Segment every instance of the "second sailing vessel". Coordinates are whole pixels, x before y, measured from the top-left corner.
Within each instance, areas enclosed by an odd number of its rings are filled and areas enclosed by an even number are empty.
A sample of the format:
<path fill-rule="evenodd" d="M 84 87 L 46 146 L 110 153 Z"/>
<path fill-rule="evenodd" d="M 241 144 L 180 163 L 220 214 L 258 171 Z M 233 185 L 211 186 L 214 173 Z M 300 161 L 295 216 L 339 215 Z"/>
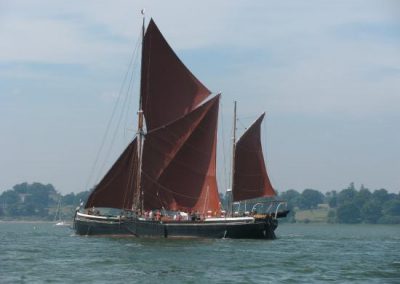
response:
<path fill-rule="evenodd" d="M 143 29 L 140 97 L 137 135 L 91 193 L 83 209 L 76 212 L 74 219 L 74 228 L 77 234 L 86 235 L 115 234 L 133 235 L 140 237 L 155 237 L 265 238 L 274 239 L 277 225 L 278 210 L 270 214 L 236 217 L 230 209 L 227 214 L 222 210 L 217 186 L 216 173 L 217 124 L 220 95 L 210 96 L 211 92 L 192 74 L 176 55 L 152 19 L 145 32 L 143 19 Z M 231 202 L 263 197 L 274 197 L 275 192 L 270 183 L 265 166 L 260 139 L 260 127 L 264 114 L 252 124 L 238 141 L 234 141 L 233 178 Z M 109 216 L 101 215 L 98 208 L 112 208 L 120 210 L 121 214 Z"/>

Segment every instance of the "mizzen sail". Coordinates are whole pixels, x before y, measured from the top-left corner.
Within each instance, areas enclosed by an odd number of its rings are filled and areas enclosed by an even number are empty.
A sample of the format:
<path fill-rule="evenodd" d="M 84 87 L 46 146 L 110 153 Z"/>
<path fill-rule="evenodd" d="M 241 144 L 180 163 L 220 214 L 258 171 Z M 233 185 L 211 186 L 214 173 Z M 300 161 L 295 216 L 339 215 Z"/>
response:
<path fill-rule="evenodd" d="M 236 143 L 234 162 L 235 165 L 233 179 L 233 201 L 239 201 L 261 197 L 271 197 L 276 195 L 268 177 L 263 155 L 261 141 L 261 124 L 265 114 L 262 114 L 246 131 Z"/>

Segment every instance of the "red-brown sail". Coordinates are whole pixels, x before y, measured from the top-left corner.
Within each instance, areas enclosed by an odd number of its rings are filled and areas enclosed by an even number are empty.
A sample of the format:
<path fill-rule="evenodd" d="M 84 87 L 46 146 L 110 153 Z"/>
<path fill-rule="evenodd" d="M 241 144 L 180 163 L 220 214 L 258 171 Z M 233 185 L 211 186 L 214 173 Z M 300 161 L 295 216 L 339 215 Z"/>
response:
<path fill-rule="evenodd" d="M 137 141 L 135 138 L 124 151 L 108 172 L 94 189 L 90 195 L 86 203 L 85 208 L 96 207 L 116 208 L 125 209 L 132 209 L 133 195 L 135 186 L 134 169 L 137 165 Z"/>
<path fill-rule="evenodd" d="M 164 127 L 155 130 L 147 134 L 143 150 L 142 183 L 144 194 L 144 206 L 146 210 L 150 209 L 161 208 L 172 210 L 197 211 L 205 213 L 209 211 L 216 212 L 220 211 L 219 195 L 216 180 L 216 146 L 219 96 L 217 96 L 180 119 Z"/>
<path fill-rule="evenodd" d="M 236 144 L 235 157 L 235 164 L 233 182 L 233 201 L 238 201 L 262 197 L 270 197 L 276 195 L 268 177 L 264 161 L 260 136 L 261 130 L 261 124 L 265 114 L 262 114 L 247 130 L 237 142 Z"/>
<path fill-rule="evenodd" d="M 167 124 L 179 118 L 188 113 L 201 103 L 211 93 L 186 67 L 176 55 L 162 35 L 155 23 L 152 19 L 149 24 L 143 40 L 142 55 L 141 90 L 141 97 L 142 107 L 146 120 L 147 131 L 151 130 Z"/>

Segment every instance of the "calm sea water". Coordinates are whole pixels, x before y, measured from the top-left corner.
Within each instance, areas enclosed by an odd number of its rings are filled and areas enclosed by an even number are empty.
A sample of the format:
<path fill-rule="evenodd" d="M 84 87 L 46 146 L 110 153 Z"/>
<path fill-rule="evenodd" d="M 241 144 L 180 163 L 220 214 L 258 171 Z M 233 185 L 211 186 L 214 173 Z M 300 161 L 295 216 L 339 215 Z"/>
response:
<path fill-rule="evenodd" d="M 166 283 L 304 283 L 325 282 L 344 283 L 348 282 L 363 283 L 400 283 L 400 226 L 360 225 L 303 225 L 281 224 L 277 231 L 278 239 L 273 241 L 253 240 L 213 240 L 197 239 L 185 240 L 89 237 L 75 236 L 69 227 L 56 227 L 48 223 L 0 223 L 0 283 Z"/>

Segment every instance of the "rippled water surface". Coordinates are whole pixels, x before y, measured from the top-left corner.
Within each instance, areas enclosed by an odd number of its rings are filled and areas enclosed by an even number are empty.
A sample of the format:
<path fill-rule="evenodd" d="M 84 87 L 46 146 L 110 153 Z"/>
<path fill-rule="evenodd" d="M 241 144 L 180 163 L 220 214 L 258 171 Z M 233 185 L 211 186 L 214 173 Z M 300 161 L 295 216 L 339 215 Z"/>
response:
<path fill-rule="evenodd" d="M 69 227 L 56 227 L 48 223 L 0 223 L 0 283 L 129 283 L 302 283 L 325 282 L 343 283 L 347 282 L 362 283 L 400 283 L 400 226 L 360 225 L 302 225 L 282 224 L 277 230 L 278 239 L 273 241 L 258 240 L 152 239 L 89 237 L 75 236 Z"/>

